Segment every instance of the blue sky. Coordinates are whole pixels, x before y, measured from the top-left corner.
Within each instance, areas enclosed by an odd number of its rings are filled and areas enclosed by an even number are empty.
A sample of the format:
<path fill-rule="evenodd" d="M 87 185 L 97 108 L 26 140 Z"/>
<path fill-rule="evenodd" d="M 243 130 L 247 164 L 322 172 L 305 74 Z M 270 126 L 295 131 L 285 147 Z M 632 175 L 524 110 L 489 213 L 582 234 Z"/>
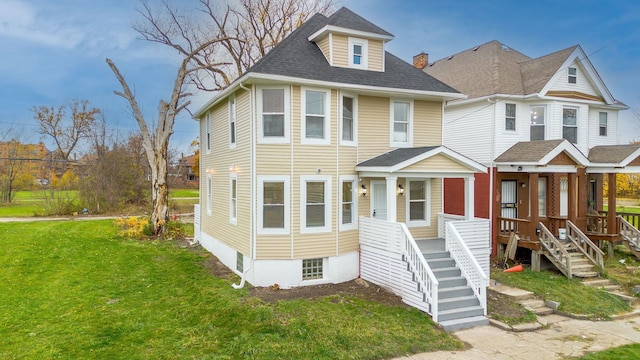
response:
<path fill-rule="evenodd" d="M 158 99 L 169 96 L 178 58 L 164 46 L 139 40 L 130 23 L 141 19 L 135 11 L 137 0 L 0 0 L 0 45 L 3 50 L 0 59 L 0 128 L 15 123 L 23 126 L 31 141 L 39 141 L 31 107 L 41 105 L 56 106 L 72 99 L 88 99 L 92 106 L 102 109 L 108 122 L 122 134 L 138 129 L 125 101 L 112 93 L 120 87 L 104 60 L 108 56 L 116 63 L 135 91 L 145 114 L 151 119 L 155 116 Z M 344 0 L 340 3 L 395 35 L 387 49 L 408 62 L 419 52 L 427 52 L 433 61 L 492 40 L 497 40 L 531 57 L 537 57 L 578 44 L 582 46 L 614 97 L 633 108 L 621 113 L 620 142 L 640 140 L 640 121 L 633 113 L 640 105 L 640 8 L 634 2 L 617 0 L 549 1 L 432 1 Z M 181 151 L 186 151 L 188 145 L 197 135 L 197 123 L 184 111 L 177 120 L 171 143 Z M 193 111 L 214 94 L 199 94 L 194 100 Z"/>

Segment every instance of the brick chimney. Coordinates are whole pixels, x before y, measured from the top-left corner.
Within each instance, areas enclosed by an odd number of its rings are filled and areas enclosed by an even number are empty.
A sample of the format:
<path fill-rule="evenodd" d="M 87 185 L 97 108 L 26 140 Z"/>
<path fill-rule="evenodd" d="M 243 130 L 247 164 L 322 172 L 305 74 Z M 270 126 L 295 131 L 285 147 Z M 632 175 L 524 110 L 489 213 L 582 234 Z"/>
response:
<path fill-rule="evenodd" d="M 422 52 L 419 54 L 414 56 L 413 59 L 413 66 L 421 70 L 425 68 L 428 64 L 428 54 L 424 52 Z"/>

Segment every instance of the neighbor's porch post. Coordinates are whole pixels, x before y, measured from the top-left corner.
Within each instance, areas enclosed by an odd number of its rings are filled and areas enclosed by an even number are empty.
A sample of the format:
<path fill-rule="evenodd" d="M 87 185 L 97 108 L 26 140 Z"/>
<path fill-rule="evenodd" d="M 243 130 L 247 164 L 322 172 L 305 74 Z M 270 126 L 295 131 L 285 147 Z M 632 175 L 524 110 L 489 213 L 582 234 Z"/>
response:
<path fill-rule="evenodd" d="M 607 222 L 607 234 L 616 234 L 618 230 L 616 226 L 616 216 L 617 218 L 616 209 L 616 191 L 617 193 L 616 184 L 616 173 L 608 173 L 608 199 Z"/>
<path fill-rule="evenodd" d="M 386 177 L 386 185 L 387 207 L 387 221 L 396 222 L 397 220 L 397 189 L 396 191 L 397 183 L 397 177 Z"/>
<path fill-rule="evenodd" d="M 536 231 L 539 225 L 539 198 L 538 200 L 539 174 L 537 173 L 529 173 L 529 186 L 530 222 L 530 233 L 529 235 L 531 240 L 539 241 Z"/>
<path fill-rule="evenodd" d="M 475 182 L 475 177 L 470 177 L 464 178 L 464 182 L 465 208 L 464 215 L 466 220 L 473 220 L 475 216 L 474 211 L 474 200 L 475 196 L 474 192 Z"/>

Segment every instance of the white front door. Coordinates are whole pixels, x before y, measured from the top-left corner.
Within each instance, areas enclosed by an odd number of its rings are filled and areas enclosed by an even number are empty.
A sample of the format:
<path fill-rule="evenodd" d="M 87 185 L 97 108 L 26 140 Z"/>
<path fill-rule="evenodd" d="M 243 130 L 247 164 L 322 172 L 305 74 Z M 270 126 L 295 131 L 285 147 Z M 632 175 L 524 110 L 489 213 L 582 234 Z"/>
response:
<path fill-rule="evenodd" d="M 385 181 L 372 181 L 371 184 L 372 191 L 371 200 L 371 217 L 382 220 L 387 220 L 387 206 L 386 185 Z"/>

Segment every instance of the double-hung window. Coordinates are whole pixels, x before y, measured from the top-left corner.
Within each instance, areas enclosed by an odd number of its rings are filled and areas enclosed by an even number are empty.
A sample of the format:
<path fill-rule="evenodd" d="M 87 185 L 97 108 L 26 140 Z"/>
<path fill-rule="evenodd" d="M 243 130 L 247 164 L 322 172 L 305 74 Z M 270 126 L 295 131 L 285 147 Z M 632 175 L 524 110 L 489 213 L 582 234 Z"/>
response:
<path fill-rule="evenodd" d="M 232 173 L 230 181 L 230 201 L 229 205 L 230 221 L 231 224 L 237 224 L 237 175 Z"/>
<path fill-rule="evenodd" d="M 429 193 L 429 182 L 426 180 L 409 180 L 408 193 L 408 204 L 407 202 L 409 218 L 408 226 L 428 226 L 430 222 L 429 213 L 429 201 L 428 197 Z"/>
<path fill-rule="evenodd" d="M 289 234 L 289 176 L 258 176 L 258 198 L 260 211 L 258 215 L 259 225 L 258 232 L 261 234 Z"/>
<path fill-rule="evenodd" d="M 301 220 L 301 233 L 310 233 L 331 232 L 331 176 L 311 175 L 313 176 L 301 176 L 301 188 L 300 192 L 301 198 L 300 206 Z"/>
<path fill-rule="evenodd" d="M 340 176 L 340 182 L 341 186 L 340 193 L 340 201 L 341 205 L 340 210 L 340 217 L 339 229 L 344 230 L 357 229 L 357 210 L 358 206 L 357 203 L 358 198 L 357 189 L 357 176 L 350 176 L 346 175 L 344 176 Z"/>
<path fill-rule="evenodd" d="M 368 40 L 364 39 L 349 37 L 348 41 L 349 51 L 349 67 L 357 68 L 362 69 L 367 69 L 368 65 L 367 57 L 368 55 Z"/>
<path fill-rule="evenodd" d="M 260 87 L 258 91 L 259 129 L 259 143 L 289 143 L 289 89 L 284 87 L 275 88 L 264 88 Z"/>
<path fill-rule="evenodd" d="M 505 130 L 510 131 L 515 131 L 516 129 L 516 104 L 509 103 L 505 103 Z"/>
<path fill-rule="evenodd" d="M 229 98 L 229 132 L 230 148 L 235 148 L 236 142 L 236 110 L 235 95 L 231 95 Z"/>
<path fill-rule="evenodd" d="M 608 118 L 608 113 L 606 112 L 599 112 L 599 136 L 607 136 Z"/>
<path fill-rule="evenodd" d="M 310 144 L 330 144 L 330 136 L 329 103 L 330 95 L 329 91 L 319 90 L 302 89 L 302 117 L 301 132 L 302 138 L 300 142 Z"/>
<path fill-rule="evenodd" d="M 344 95 L 342 98 L 341 124 L 342 122 L 341 131 L 341 145 L 350 145 L 355 146 L 357 143 L 356 131 L 357 129 L 357 119 L 356 115 L 357 111 L 357 107 L 356 98 L 351 96 Z"/>
<path fill-rule="evenodd" d="M 541 176 L 538 180 L 538 212 L 540 217 L 546 217 L 547 197 L 547 178 Z"/>
<path fill-rule="evenodd" d="M 577 115 L 578 111 L 577 108 L 572 108 L 565 107 L 563 110 L 563 138 L 568 140 L 572 143 L 577 144 Z"/>
<path fill-rule="evenodd" d="M 392 101 L 390 110 L 391 114 L 391 147 L 402 147 L 411 146 L 412 140 L 412 105 L 410 101 Z"/>
<path fill-rule="evenodd" d="M 530 141 L 541 140 L 545 140 L 545 106 L 530 106 Z"/>
<path fill-rule="evenodd" d="M 573 67 L 569 67 L 568 70 L 567 75 L 568 75 L 567 79 L 568 83 L 572 84 L 576 84 L 577 82 L 577 68 Z"/>

